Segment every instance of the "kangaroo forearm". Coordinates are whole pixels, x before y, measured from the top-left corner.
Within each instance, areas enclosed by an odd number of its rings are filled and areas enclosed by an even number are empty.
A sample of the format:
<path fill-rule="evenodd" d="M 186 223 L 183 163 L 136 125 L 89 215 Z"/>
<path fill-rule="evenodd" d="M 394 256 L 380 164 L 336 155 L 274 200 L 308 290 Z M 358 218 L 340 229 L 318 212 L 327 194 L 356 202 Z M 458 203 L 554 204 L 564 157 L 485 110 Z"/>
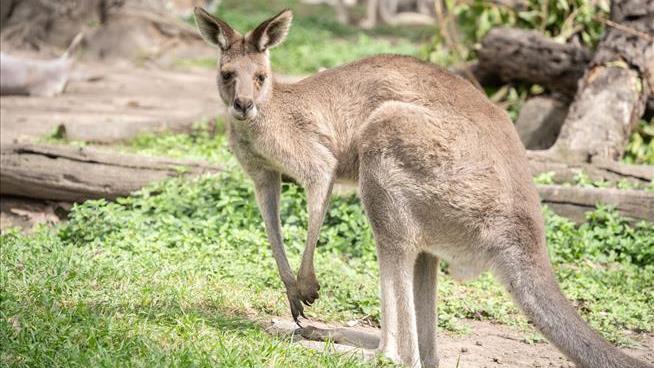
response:
<path fill-rule="evenodd" d="M 271 241 L 272 250 L 278 269 L 278 271 L 283 282 L 286 287 L 292 285 L 295 281 L 295 277 L 292 271 L 286 256 L 283 244 L 280 242 L 275 242 Z"/>
<path fill-rule="evenodd" d="M 281 179 L 279 173 L 267 172 L 257 172 L 252 175 L 255 185 L 256 195 L 261 214 L 263 218 L 268 238 L 278 269 L 281 279 L 287 287 L 296 281 L 287 258 L 282 238 L 281 227 L 281 223 L 279 215 L 279 203 L 281 187 Z"/>
<path fill-rule="evenodd" d="M 307 188 L 309 219 L 307 234 L 307 239 L 302 258 L 302 262 L 300 268 L 300 274 L 307 272 L 312 274 L 314 269 L 313 262 L 315 251 L 320 231 L 327 209 L 333 185 L 333 179 L 330 179 L 325 182 L 313 184 Z"/>
<path fill-rule="evenodd" d="M 276 218 L 272 218 L 272 216 L 268 216 L 268 220 L 265 221 L 268 238 L 272 250 L 273 256 L 276 262 L 279 274 L 285 286 L 289 286 L 295 282 L 295 277 L 288 261 L 283 242 L 281 232 L 281 226 L 278 215 Z"/>

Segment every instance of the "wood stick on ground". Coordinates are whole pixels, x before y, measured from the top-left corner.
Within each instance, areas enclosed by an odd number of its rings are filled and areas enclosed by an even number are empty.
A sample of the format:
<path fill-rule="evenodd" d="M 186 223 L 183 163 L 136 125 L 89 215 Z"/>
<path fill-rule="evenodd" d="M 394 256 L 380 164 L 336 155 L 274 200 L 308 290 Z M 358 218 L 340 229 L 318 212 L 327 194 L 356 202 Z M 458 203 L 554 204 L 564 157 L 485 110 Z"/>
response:
<path fill-rule="evenodd" d="M 182 175 L 195 175 L 220 173 L 220 168 L 206 163 L 103 151 L 91 148 L 82 148 L 67 146 L 45 145 L 9 145 L 1 147 L 0 156 L 0 194 L 34 198 L 68 201 L 78 201 L 101 198 L 111 199 L 128 195 L 150 183 Z"/>
<path fill-rule="evenodd" d="M 528 151 L 527 154 L 531 171 L 533 176 L 548 172 L 554 172 L 553 180 L 557 183 L 568 183 L 573 182 L 575 177 L 581 173 L 587 176 L 594 181 L 607 181 L 613 184 L 624 181 L 636 186 L 645 186 L 650 184 L 654 179 L 654 166 L 648 165 L 637 165 L 627 164 L 616 161 L 598 158 L 594 159 L 591 164 L 580 162 L 568 162 L 552 160 L 544 151 Z"/>
<path fill-rule="evenodd" d="M 539 185 L 538 190 L 543 204 L 548 205 L 555 213 L 568 218 L 576 222 L 583 222 L 585 219 L 585 213 L 594 209 L 597 203 L 605 204 L 614 207 L 624 216 L 637 220 L 641 220 L 654 221 L 654 193 L 640 190 L 626 190 L 610 188 L 579 187 L 556 185 Z"/>

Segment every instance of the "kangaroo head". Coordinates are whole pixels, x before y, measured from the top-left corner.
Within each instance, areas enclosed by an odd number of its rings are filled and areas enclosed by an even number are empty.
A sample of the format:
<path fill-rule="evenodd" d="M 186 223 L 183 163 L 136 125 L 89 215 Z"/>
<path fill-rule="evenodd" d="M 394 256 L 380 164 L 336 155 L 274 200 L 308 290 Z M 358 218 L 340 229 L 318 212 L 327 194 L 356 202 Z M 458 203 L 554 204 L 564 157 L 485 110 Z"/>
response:
<path fill-rule="evenodd" d="M 243 36 L 225 22 L 213 16 L 201 8 L 196 7 L 194 12 L 198 28 L 205 41 L 221 50 L 219 61 L 217 83 L 220 96 L 228 107 L 229 113 L 238 120 L 246 120 L 254 118 L 257 114 L 260 106 L 264 104 L 270 97 L 272 89 L 272 76 L 268 50 L 280 44 L 286 38 L 292 19 L 292 14 L 291 10 L 285 10 L 265 21 L 253 30 Z"/>

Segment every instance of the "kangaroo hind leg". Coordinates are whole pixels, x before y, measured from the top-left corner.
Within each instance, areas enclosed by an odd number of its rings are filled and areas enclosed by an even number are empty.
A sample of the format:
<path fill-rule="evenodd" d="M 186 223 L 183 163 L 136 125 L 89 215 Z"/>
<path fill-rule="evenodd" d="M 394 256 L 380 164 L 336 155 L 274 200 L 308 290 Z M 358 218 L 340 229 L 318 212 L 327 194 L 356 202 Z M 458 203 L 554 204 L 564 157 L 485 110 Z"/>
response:
<path fill-rule="evenodd" d="M 437 293 L 437 275 L 439 262 L 439 258 L 424 252 L 419 254 L 415 264 L 414 273 L 414 283 L 413 287 L 415 308 L 420 357 L 423 368 L 433 368 L 438 367 L 438 361 L 436 339 L 437 315 L 436 297 Z"/>
<path fill-rule="evenodd" d="M 410 234 L 410 220 L 402 205 L 401 194 L 389 192 L 381 185 L 384 180 L 380 175 L 386 172 L 379 167 L 380 161 L 375 159 L 370 162 L 361 162 L 365 167 L 360 182 L 361 196 L 363 204 L 370 221 L 375 238 L 380 271 L 381 307 L 381 331 L 380 350 L 390 359 L 410 367 L 421 367 L 414 299 L 414 271 L 418 252 L 415 242 Z"/>
<path fill-rule="evenodd" d="M 378 242 L 378 255 L 380 266 L 380 280 L 382 303 L 382 318 L 381 325 L 382 331 L 380 345 L 380 350 L 393 361 L 400 362 L 409 367 L 420 367 L 420 356 L 413 290 L 413 273 L 416 256 L 410 252 L 397 252 L 397 248 Z"/>

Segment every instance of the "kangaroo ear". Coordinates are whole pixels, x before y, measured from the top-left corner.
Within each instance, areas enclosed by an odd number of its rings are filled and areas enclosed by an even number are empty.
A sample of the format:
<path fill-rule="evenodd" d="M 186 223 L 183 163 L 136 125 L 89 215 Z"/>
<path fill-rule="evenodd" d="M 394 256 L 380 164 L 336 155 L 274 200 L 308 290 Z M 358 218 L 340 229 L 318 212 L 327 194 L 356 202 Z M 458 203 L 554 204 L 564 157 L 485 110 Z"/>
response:
<path fill-rule="evenodd" d="M 278 45 L 285 39 L 290 27 L 293 16 L 292 11 L 287 8 L 278 14 L 260 24 L 256 29 L 252 31 L 248 37 L 248 41 L 256 47 L 261 52 Z"/>
<path fill-rule="evenodd" d="M 223 51 L 227 50 L 240 34 L 232 28 L 225 22 L 213 16 L 201 7 L 194 7 L 194 13 L 198 29 L 203 39 L 211 45 L 219 47 Z"/>

